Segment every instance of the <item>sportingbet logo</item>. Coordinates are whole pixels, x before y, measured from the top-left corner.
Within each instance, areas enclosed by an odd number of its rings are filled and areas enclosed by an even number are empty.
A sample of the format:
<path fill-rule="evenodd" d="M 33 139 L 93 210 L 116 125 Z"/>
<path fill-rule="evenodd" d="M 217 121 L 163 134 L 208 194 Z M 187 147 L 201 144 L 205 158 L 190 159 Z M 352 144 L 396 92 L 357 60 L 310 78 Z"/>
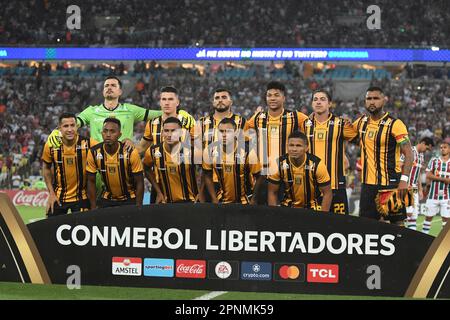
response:
<path fill-rule="evenodd" d="M 112 262 L 112 274 L 115 275 L 137 276 L 141 276 L 142 274 L 142 259 L 140 258 L 118 257 L 113 257 Z"/>
<path fill-rule="evenodd" d="M 161 259 L 147 258 L 145 259 L 144 260 L 144 276 L 153 277 L 173 277 L 174 275 L 174 260 L 172 259 Z"/>
<path fill-rule="evenodd" d="M 206 278 L 206 261 L 204 260 L 177 260 L 176 263 L 176 277 L 181 278 Z"/>
<path fill-rule="evenodd" d="M 331 264 L 308 264 L 307 271 L 307 282 L 320 283 L 339 283 L 339 266 Z"/>

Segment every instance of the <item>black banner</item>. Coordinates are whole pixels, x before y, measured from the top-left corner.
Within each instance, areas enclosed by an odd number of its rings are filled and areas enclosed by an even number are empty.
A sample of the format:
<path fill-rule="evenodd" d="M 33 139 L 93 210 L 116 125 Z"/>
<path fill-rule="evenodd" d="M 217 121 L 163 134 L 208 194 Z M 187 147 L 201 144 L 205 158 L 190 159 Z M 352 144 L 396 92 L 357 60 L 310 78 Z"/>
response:
<path fill-rule="evenodd" d="M 403 228 L 363 218 L 280 207 L 230 205 L 218 206 L 208 204 L 149 205 L 140 210 L 133 206 L 111 208 L 53 218 L 28 225 L 51 279 L 53 283 L 65 284 L 69 275 L 65 272 L 70 265 L 80 266 L 82 285 L 104 285 L 138 287 L 154 287 L 217 290 L 222 291 L 251 291 L 322 294 L 403 296 L 428 249 L 433 241 L 433 237 Z"/>

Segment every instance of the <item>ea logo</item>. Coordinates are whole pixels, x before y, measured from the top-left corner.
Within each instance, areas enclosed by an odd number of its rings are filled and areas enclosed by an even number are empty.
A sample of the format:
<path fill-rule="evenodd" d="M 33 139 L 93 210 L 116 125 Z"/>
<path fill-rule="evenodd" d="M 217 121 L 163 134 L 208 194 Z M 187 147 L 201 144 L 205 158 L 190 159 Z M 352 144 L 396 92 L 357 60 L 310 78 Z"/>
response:
<path fill-rule="evenodd" d="M 215 270 L 215 272 L 218 277 L 222 279 L 226 279 L 230 276 L 232 272 L 232 268 L 230 264 L 227 262 L 220 262 L 216 265 Z"/>

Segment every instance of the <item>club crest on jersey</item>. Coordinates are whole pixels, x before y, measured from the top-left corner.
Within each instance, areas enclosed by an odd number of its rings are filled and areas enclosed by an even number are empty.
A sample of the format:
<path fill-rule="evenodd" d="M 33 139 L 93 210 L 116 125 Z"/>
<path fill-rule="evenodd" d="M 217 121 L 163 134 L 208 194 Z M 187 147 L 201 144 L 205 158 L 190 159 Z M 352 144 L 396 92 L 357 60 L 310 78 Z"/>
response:
<path fill-rule="evenodd" d="M 207 125 L 211 124 L 211 120 L 210 119 L 206 119 L 204 122 L 205 125 Z"/>
<path fill-rule="evenodd" d="M 154 157 L 157 158 L 161 158 L 162 156 L 161 152 L 160 151 L 156 151 L 155 153 L 154 151 Z"/>
<path fill-rule="evenodd" d="M 286 170 L 287 169 L 289 169 L 289 164 L 285 162 L 284 164 L 283 162 L 282 168 Z"/>
<path fill-rule="evenodd" d="M 127 159 L 128 155 L 127 157 L 127 154 L 123 155 L 124 154 L 120 154 L 119 157 L 119 159 Z"/>
<path fill-rule="evenodd" d="M 159 118 L 158 118 L 154 120 L 153 121 L 152 123 L 156 125 L 160 124 Z"/>
<path fill-rule="evenodd" d="M 313 124 L 311 120 L 308 120 L 305 125 L 309 127 L 313 125 L 311 124 Z"/>
<path fill-rule="evenodd" d="M 103 159 L 103 157 L 101 153 L 99 153 L 96 155 L 96 159 Z"/>
<path fill-rule="evenodd" d="M 261 119 L 267 118 L 266 117 L 265 113 L 261 113 L 259 116 L 260 120 Z"/>

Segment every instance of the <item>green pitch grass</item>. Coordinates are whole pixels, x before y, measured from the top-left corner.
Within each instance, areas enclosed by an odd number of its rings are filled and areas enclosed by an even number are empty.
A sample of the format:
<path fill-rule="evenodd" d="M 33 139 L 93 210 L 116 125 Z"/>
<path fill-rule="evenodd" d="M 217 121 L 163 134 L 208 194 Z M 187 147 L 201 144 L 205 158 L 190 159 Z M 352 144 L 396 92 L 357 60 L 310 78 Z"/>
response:
<path fill-rule="evenodd" d="M 210 292 L 209 291 L 142 288 L 102 287 L 98 286 L 83 286 L 79 289 L 69 290 L 65 285 L 47 285 L 25 284 L 0 282 L 0 300 L 102 300 L 192 300 L 200 297 Z M 294 294 L 259 293 L 242 292 L 227 292 L 213 299 L 216 300 L 381 300 L 404 299 L 402 298 L 351 296 L 316 295 Z"/>
<path fill-rule="evenodd" d="M 0 282 L 0 300 L 11 299 L 54 300 L 99 300 L 108 299 L 163 300 L 189 300 L 198 298 L 208 293 L 208 291 L 143 288 L 102 287 L 98 286 L 83 286 L 78 290 L 69 290 L 65 285 L 42 285 Z M 364 300 L 403 299 L 398 298 L 359 296 L 308 295 L 302 294 L 253 293 L 251 292 L 227 292 L 214 298 L 214 300 Z M 45 213 L 43 208 L 37 208 L 20 206 L 16 207 L 26 223 L 30 223 L 45 218 Z M 435 236 L 441 231 L 441 219 L 438 217 L 433 220 L 430 234 Z M 422 226 L 424 217 L 420 216 L 418 222 L 419 231 Z"/>

